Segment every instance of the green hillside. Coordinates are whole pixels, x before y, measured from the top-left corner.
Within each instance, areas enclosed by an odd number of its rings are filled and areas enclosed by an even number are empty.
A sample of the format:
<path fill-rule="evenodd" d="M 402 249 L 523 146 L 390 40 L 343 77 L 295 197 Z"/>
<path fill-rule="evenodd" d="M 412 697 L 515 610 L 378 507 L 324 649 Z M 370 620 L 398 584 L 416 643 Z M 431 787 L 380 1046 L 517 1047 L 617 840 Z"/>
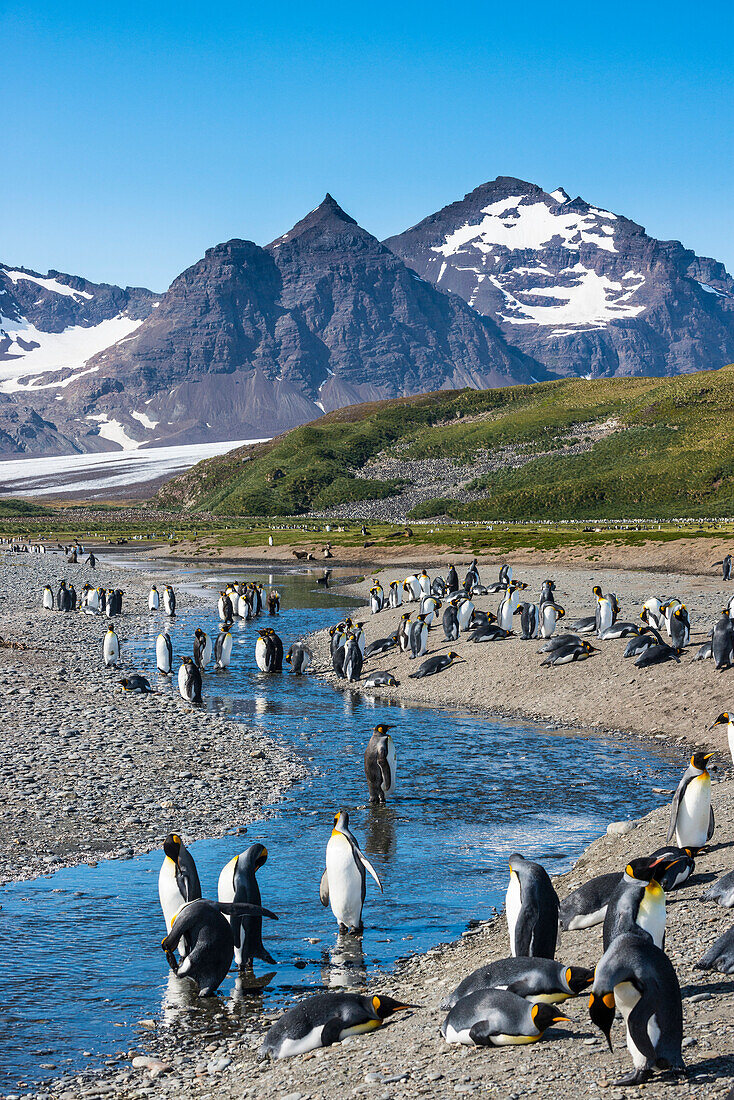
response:
<path fill-rule="evenodd" d="M 512 448 L 521 465 L 500 468 L 474 479 L 467 488 L 482 498 L 468 502 L 443 499 L 421 503 L 412 514 L 417 517 L 447 513 L 456 519 L 517 519 L 715 515 L 734 515 L 734 365 L 715 372 L 704 372 L 668 379 L 636 378 L 587 381 L 576 379 L 486 391 L 460 390 L 356 406 L 337 411 L 264 444 L 250 446 L 201 463 L 164 486 L 157 499 L 162 506 L 211 511 L 220 515 L 294 515 L 347 502 L 391 496 L 410 483 L 410 464 L 413 460 L 446 458 L 470 466 L 480 456 L 496 456 L 499 448 Z M 355 473 L 374 455 L 399 457 L 405 475 L 387 480 L 357 478 Z"/>

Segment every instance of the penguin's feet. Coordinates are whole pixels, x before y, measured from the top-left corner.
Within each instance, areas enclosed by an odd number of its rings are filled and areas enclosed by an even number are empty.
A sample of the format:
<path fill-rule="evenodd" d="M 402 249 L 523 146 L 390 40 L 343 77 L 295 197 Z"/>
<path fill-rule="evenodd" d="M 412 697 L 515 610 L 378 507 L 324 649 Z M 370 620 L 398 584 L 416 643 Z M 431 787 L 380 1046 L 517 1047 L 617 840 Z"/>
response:
<path fill-rule="evenodd" d="M 338 929 L 339 933 L 344 934 L 346 934 L 349 930 L 347 926 L 341 922 L 339 922 L 338 925 Z"/>
<path fill-rule="evenodd" d="M 631 1074 L 614 1082 L 614 1086 L 624 1086 L 641 1084 L 649 1080 L 652 1075 L 650 1069 L 645 1066 Z"/>

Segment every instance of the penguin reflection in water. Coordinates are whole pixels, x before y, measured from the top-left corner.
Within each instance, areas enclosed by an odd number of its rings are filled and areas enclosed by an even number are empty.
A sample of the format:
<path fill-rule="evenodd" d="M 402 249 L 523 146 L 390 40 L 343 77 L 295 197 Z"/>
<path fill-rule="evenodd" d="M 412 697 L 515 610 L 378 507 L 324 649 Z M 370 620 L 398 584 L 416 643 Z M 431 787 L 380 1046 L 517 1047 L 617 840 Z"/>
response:
<path fill-rule="evenodd" d="M 366 870 L 372 876 L 382 893 L 382 885 L 376 872 L 359 848 L 359 844 L 349 828 L 349 814 L 345 811 L 338 811 L 334 817 L 334 826 L 326 850 L 326 868 L 322 876 L 320 887 L 320 899 L 323 906 L 330 905 L 342 933 L 347 931 L 357 936 L 363 931 L 362 910 L 366 894 Z"/>

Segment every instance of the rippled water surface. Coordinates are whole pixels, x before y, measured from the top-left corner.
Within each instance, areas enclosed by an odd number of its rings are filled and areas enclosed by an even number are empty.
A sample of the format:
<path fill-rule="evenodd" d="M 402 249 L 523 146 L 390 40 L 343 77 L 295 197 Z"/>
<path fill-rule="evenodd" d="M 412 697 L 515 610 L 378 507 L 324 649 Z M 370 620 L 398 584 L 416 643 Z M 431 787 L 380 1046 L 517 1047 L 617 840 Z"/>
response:
<path fill-rule="evenodd" d="M 204 675 L 205 704 L 293 746 L 313 770 L 311 777 L 290 791 L 272 818 L 249 826 L 246 833 L 192 845 L 205 896 L 215 896 L 219 870 L 235 854 L 257 840 L 267 845 L 270 859 L 258 874 L 264 904 L 278 912 L 279 922 L 264 921 L 263 938 L 278 967 L 254 964 L 259 983 L 272 971 L 264 991 L 243 988 L 233 972 L 212 1004 L 192 1000 L 190 983 L 171 977 L 159 944 L 165 931 L 156 893 L 161 853 L 68 870 L 1 889 L 0 1091 L 87 1065 L 134 1045 L 141 1017 L 213 1031 L 244 1027 L 249 1015 L 284 1004 L 296 990 L 359 984 L 406 954 L 458 936 L 471 919 L 488 917 L 503 904 L 508 856 L 516 850 L 543 862 L 551 873 L 565 869 L 610 820 L 641 815 L 661 800 L 650 789 L 675 783 L 678 766 L 631 746 L 567 731 L 492 720 L 476 713 L 395 706 L 329 687 L 312 676 L 259 674 L 253 658 L 258 626 L 274 625 L 286 644 L 343 616 L 349 601 L 315 586 L 315 575 L 249 573 L 240 566 L 227 574 L 276 583 L 284 599 L 281 615 L 234 626 L 233 662 L 229 672 Z M 368 876 L 364 939 L 338 936 L 332 913 L 319 904 L 318 889 L 333 812 L 348 807 L 354 831 L 383 881 L 383 895 Z M 398 796 L 385 808 L 367 806 L 362 753 L 375 723 L 392 723 L 398 758 Z M 212 587 L 212 610 L 187 608 L 183 591 L 171 632 L 176 654 L 191 653 L 194 627 L 218 630 L 215 601 L 220 579 L 204 572 L 195 578 Z M 155 674 L 154 644 L 164 616 L 151 614 L 149 633 L 128 643 L 124 653 L 164 691 L 172 688 Z M 367 623 L 368 640 L 382 634 L 378 616 Z M 173 763 L 172 781 L 181 781 Z"/>

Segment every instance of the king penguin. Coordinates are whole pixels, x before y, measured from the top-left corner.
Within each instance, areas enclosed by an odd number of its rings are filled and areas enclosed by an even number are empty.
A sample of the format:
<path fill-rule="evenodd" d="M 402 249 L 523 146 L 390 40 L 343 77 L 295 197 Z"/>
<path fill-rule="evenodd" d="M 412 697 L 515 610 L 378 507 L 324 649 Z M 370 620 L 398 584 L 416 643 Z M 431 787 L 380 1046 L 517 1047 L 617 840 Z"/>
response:
<path fill-rule="evenodd" d="M 395 791 L 396 768 L 396 756 L 394 742 L 388 731 L 394 727 L 390 725 L 380 724 L 375 727 L 365 752 L 364 762 L 370 802 L 384 804 L 387 796 L 391 796 Z"/>
<path fill-rule="evenodd" d="M 589 1013 L 592 1021 L 604 1034 L 611 1050 L 611 1034 L 616 1008 L 620 1011 L 627 1030 L 627 1046 L 633 1062 L 634 1073 L 616 1082 L 620 1086 L 640 1084 L 649 1079 L 654 1068 L 682 1071 L 684 1067 L 682 1055 L 683 1016 L 680 986 L 673 966 L 666 954 L 646 937 L 628 933 L 615 938 L 607 949 L 596 967 L 589 1005 Z"/>
<path fill-rule="evenodd" d="M 603 925 L 603 944 L 606 951 L 615 937 L 630 932 L 639 933 L 640 929 L 648 934 L 659 948 L 664 946 L 666 915 L 665 894 L 657 877 L 665 872 L 676 861 L 655 857 L 644 857 L 631 860 L 609 899 Z"/>
<path fill-rule="evenodd" d="M 184 700 L 196 704 L 202 704 L 202 680 L 201 673 L 195 661 L 191 657 L 185 656 L 182 660 L 178 675 L 178 681 L 179 693 Z"/>
<path fill-rule="evenodd" d="M 728 712 L 722 712 L 713 723 L 711 728 L 719 724 L 727 726 L 727 735 L 729 751 L 734 764 L 734 722 Z"/>
<path fill-rule="evenodd" d="M 105 635 L 103 646 L 103 654 L 105 667 L 116 667 L 120 659 L 120 648 L 119 639 L 112 625 L 111 624 Z"/>
<path fill-rule="evenodd" d="M 170 932 L 176 915 L 183 905 L 202 896 L 200 881 L 193 856 L 189 853 L 179 835 L 173 832 L 165 838 L 163 846 L 164 858 L 160 869 L 158 881 L 158 893 L 167 931 Z M 185 943 L 179 953 L 184 956 L 186 947 Z"/>
<path fill-rule="evenodd" d="M 167 626 L 158 636 L 156 642 L 156 658 L 157 668 L 160 673 L 164 675 L 170 675 L 172 670 L 173 656 L 173 649 L 171 640 Z"/>
<path fill-rule="evenodd" d="M 690 848 L 695 855 L 707 842 L 714 833 L 714 817 L 711 805 L 711 779 L 706 766 L 708 761 L 715 754 L 698 752 L 691 757 L 689 766 L 683 776 L 674 795 L 667 839 L 669 844 L 675 835 L 676 845 L 681 848 Z"/>
<path fill-rule="evenodd" d="M 339 927 L 339 931 L 358 935 L 363 931 L 362 910 L 366 893 L 366 870 L 372 876 L 382 893 L 382 885 L 376 871 L 360 850 L 358 842 L 350 830 L 348 812 L 341 810 L 334 815 L 334 825 L 326 850 L 326 868 L 322 876 L 320 887 L 320 899 L 323 906 L 330 905 Z"/>
<path fill-rule="evenodd" d="M 229 623 L 225 620 L 221 625 L 214 644 L 214 656 L 217 670 L 222 670 L 228 668 L 230 664 L 233 644 L 232 636 L 229 629 Z"/>
<path fill-rule="evenodd" d="M 218 898 L 220 902 L 244 902 L 261 906 L 261 897 L 255 872 L 266 863 L 268 856 L 267 848 L 259 843 L 255 843 L 227 863 L 220 874 L 218 882 Z M 233 934 L 235 962 L 240 969 L 250 965 L 255 957 L 273 965 L 275 961 L 262 944 L 262 916 L 248 916 L 234 913 L 229 919 Z"/>
<path fill-rule="evenodd" d="M 559 900 L 546 871 L 540 864 L 527 860 L 519 854 L 513 854 L 510 858 L 510 880 L 506 897 L 506 914 L 512 956 L 518 956 L 554 958 L 558 929 Z"/>
<path fill-rule="evenodd" d="M 54 610 L 54 596 L 53 591 L 50 585 L 45 585 L 43 592 L 43 608 L 46 610 Z"/>
<path fill-rule="evenodd" d="M 485 988 L 471 993 L 459 1000 L 450 1010 L 441 1027 L 441 1033 L 448 1043 L 482 1046 L 524 1045 L 538 1041 L 552 1024 L 569 1020 L 552 1004 L 532 1003 L 515 993 L 505 989 Z"/>
<path fill-rule="evenodd" d="M 281 1059 L 307 1053 L 316 1049 L 331 1046 L 347 1037 L 366 1033 L 380 1028 L 385 1020 L 396 1012 L 416 1007 L 402 1003 L 385 996 L 367 996 L 350 992 L 316 994 L 289 1008 L 268 1030 L 259 1051 L 259 1058 Z"/>
<path fill-rule="evenodd" d="M 148 607 L 150 611 L 157 611 L 160 606 L 160 596 L 157 588 L 154 584 L 150 590 L 148 600 Z"/>
<path fill-rule="evenodd" d="M 202 628 L 197 628 L 195 632 L 193 648 L 193 652 L 194 660 L 200 670 L 204 671 L 212 655 L 212 644 L 209 636 Z"/>

